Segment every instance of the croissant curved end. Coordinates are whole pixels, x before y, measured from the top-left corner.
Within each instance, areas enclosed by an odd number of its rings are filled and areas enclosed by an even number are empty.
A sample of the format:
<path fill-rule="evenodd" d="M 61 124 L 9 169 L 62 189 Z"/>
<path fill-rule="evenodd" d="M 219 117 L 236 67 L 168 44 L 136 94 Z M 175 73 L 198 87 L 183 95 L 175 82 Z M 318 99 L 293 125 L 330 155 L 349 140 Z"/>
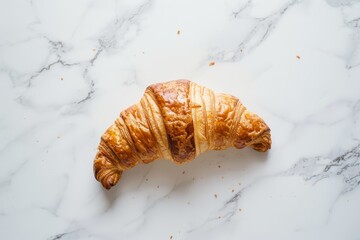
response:
<path fill-rule="evenodd" d="M 257 115 L 246 110 L 241 117 L 238 128 L 238 134 L 237 138 L 235 142 L 235 148 L 243 148 L 247 145 L 257 151 L 264 152 L 270 149 L 272 143 L 271 138 L 270 129 L 263 119 Z"/>
<path fill-rule="evenodd" d="M 119 180 L 121 176 L 123 171 L 122 171 L 116 166 L 112 165 L 112 163 L 99 151 L 95 158 L 93 168 L 95 177 L 102 185 L 102 186 L 108 190 L 112 187 L 116 185 Z"/>
<path fill-rule="evenodd" d="M 270 129 L 268 129 L 266 130 L 258 136 L 258 138 L 251 143 L 250 147 L 257 151 L 264 152 L 270 149 L 271 147 L 272 142 L 271 139 Z"/>

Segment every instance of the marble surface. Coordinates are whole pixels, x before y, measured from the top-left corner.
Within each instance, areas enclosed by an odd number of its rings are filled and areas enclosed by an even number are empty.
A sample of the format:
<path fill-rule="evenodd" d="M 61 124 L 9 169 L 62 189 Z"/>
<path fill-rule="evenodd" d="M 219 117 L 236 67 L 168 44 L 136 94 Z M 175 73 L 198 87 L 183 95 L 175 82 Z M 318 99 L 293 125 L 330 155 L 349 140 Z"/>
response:
<path fill-rule="evenodd" d="M 175 1 L 155 0 L 81 1 L 2 0 L 0 6 L 0 239 L 109 239 L 360 239 L 360 2 L 353 0 L 275 0 Z M 121 110 L 138 101 L 148 84 L 185 77 L 219 92 L 230 93 L 240 98 L 247 108 L 263 117 L 272 129 L 273 147 L 267 154 L 258 153 L 250 149 L 207 152 L 189 164 L 177 166 L 168 161 L 160 160 L 152 164 L 138 166 L 124 174 L 119 184 L 108 192 L 93 178 L 92 163 L 100 136 L 115 119 Z"/>

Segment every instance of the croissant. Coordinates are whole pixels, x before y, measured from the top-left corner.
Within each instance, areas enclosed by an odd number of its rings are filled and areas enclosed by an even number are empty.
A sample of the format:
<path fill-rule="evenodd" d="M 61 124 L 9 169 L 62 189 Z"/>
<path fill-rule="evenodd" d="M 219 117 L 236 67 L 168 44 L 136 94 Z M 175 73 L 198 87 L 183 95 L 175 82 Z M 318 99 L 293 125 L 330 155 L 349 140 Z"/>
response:
<path fill-rule="evenodd" d="M 188 80 L 176 80 L 167 82 L 150 85 L 146 90 L 140 102 L 122 111 L 114 124 L 110 126 L 102 136 L 94 162 L 94 175 L 104 188 L 108 189 L 117 184 L 124 170 L 132 168 L 139 163 L 149 163 L 160 158 L 168 159 L 178 164 L 188 162 L 207 150 L 221 150 L 232 146 L 239 149 L 249 146 L 258 151 L 264 152 L 271 148 L 271 140 L 270 129 L 260 117 L 248 111 L 236 97 L 227 94 L 215 93 L 211 90 Z"/>

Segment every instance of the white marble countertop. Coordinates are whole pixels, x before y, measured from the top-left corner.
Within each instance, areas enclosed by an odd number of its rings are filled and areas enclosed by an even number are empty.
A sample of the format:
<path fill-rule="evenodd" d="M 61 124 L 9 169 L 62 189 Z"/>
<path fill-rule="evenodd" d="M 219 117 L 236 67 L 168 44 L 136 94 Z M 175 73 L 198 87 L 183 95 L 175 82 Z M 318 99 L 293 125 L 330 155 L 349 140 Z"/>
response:
<path fill-rule="evenodd" d="M 163 0 L 65 1 L 15 0 L 0 1 L 0 239 L 106 239 L 342 239 L 360 239 L 360 2 L 353 0 L 283 0 L 167 1 Z M 148 84 L 181 78 L 190 79 L 214 90 L 237 96 L 247 108 L 263 117 L 272 130 L 273 147 L 266 155 L 249 149 L 207 152 L 188 164 L 177 166 L 168 161 L 160 160 L 151 164 L 138 166 L 124 174 L 119 184 L 108 192 L 93 177 L 92 163 L 100 136 L 123 109 L 139 101 Z"/>

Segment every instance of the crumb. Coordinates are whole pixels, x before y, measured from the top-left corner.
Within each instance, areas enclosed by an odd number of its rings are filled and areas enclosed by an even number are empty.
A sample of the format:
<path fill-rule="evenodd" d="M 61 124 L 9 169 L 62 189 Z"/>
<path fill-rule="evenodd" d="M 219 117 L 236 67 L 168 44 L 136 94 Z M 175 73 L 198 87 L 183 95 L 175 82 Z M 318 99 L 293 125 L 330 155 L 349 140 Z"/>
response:
<path fill-rule="evenodd" d="M 242 211 L 241 207 L 240 209 L 239 207 L 239 211 Z"/>
<path fill-rule="evenodd" d="M 222 216 L 218 216 L 218 219 L 222 218 L 220 217 Z"/>
<path fill-rule="evenodd" d="M 300 56 L 298 55 L 295 56 L 297 57 L 295 58 L 300 59 Z"/>
<path fill-rule="evenodd" d="M 241 50 L 240 48 L 240 52 L 243 52 L 242 48 Z"/>
<path fill-rule="evenodd" d="M 233 188 L 231 192 L 234 192 L 235 190 Z"/>
<path fill-rule="evenodd" d="M 218 168 L 221 168 L 220 164 L 219 166 L 218 164 Z"/>
<path fill-rule="evenodd" d="M 157 188 L 159 188 L 159 185 L 157 185 Z"/>
<path fill-rule="evenodd" d="M 177 35 L 180 35 L 180 30 L 178 30 L 177 33 Z"/>
<path fill-rule="evenodd" d="M 94 49 L 93 47 L 92 51 L 96 51 L 95 47 Z"/>
<path fill-rule="evenodd" d="M 215 65 L 215 62 L 213 61 L 211 62 L 209 62 L 209 66 L 211 66 Z"/>
<path fill-rule="evenodd" d="M 61 77 L 61 80 L 63 80 L 63 77 Z"/>
<path fill-rule="evenodd" d="M 173 236 L 171 234 L 170 239 L 173 239 Z"/>
<path fill-rule="evenodd" d="M 183 171 L 182 174 L 185 174 L 185 171 Z"/>
<path fill-rule="evenodd" d="M 214 197 L 217 198 L 218 197 L 217 194 L 214 194 Z"/>
<path fill-rule="evenodd" d="M 148 181 L 147 177 L 145 180 Z"/>

